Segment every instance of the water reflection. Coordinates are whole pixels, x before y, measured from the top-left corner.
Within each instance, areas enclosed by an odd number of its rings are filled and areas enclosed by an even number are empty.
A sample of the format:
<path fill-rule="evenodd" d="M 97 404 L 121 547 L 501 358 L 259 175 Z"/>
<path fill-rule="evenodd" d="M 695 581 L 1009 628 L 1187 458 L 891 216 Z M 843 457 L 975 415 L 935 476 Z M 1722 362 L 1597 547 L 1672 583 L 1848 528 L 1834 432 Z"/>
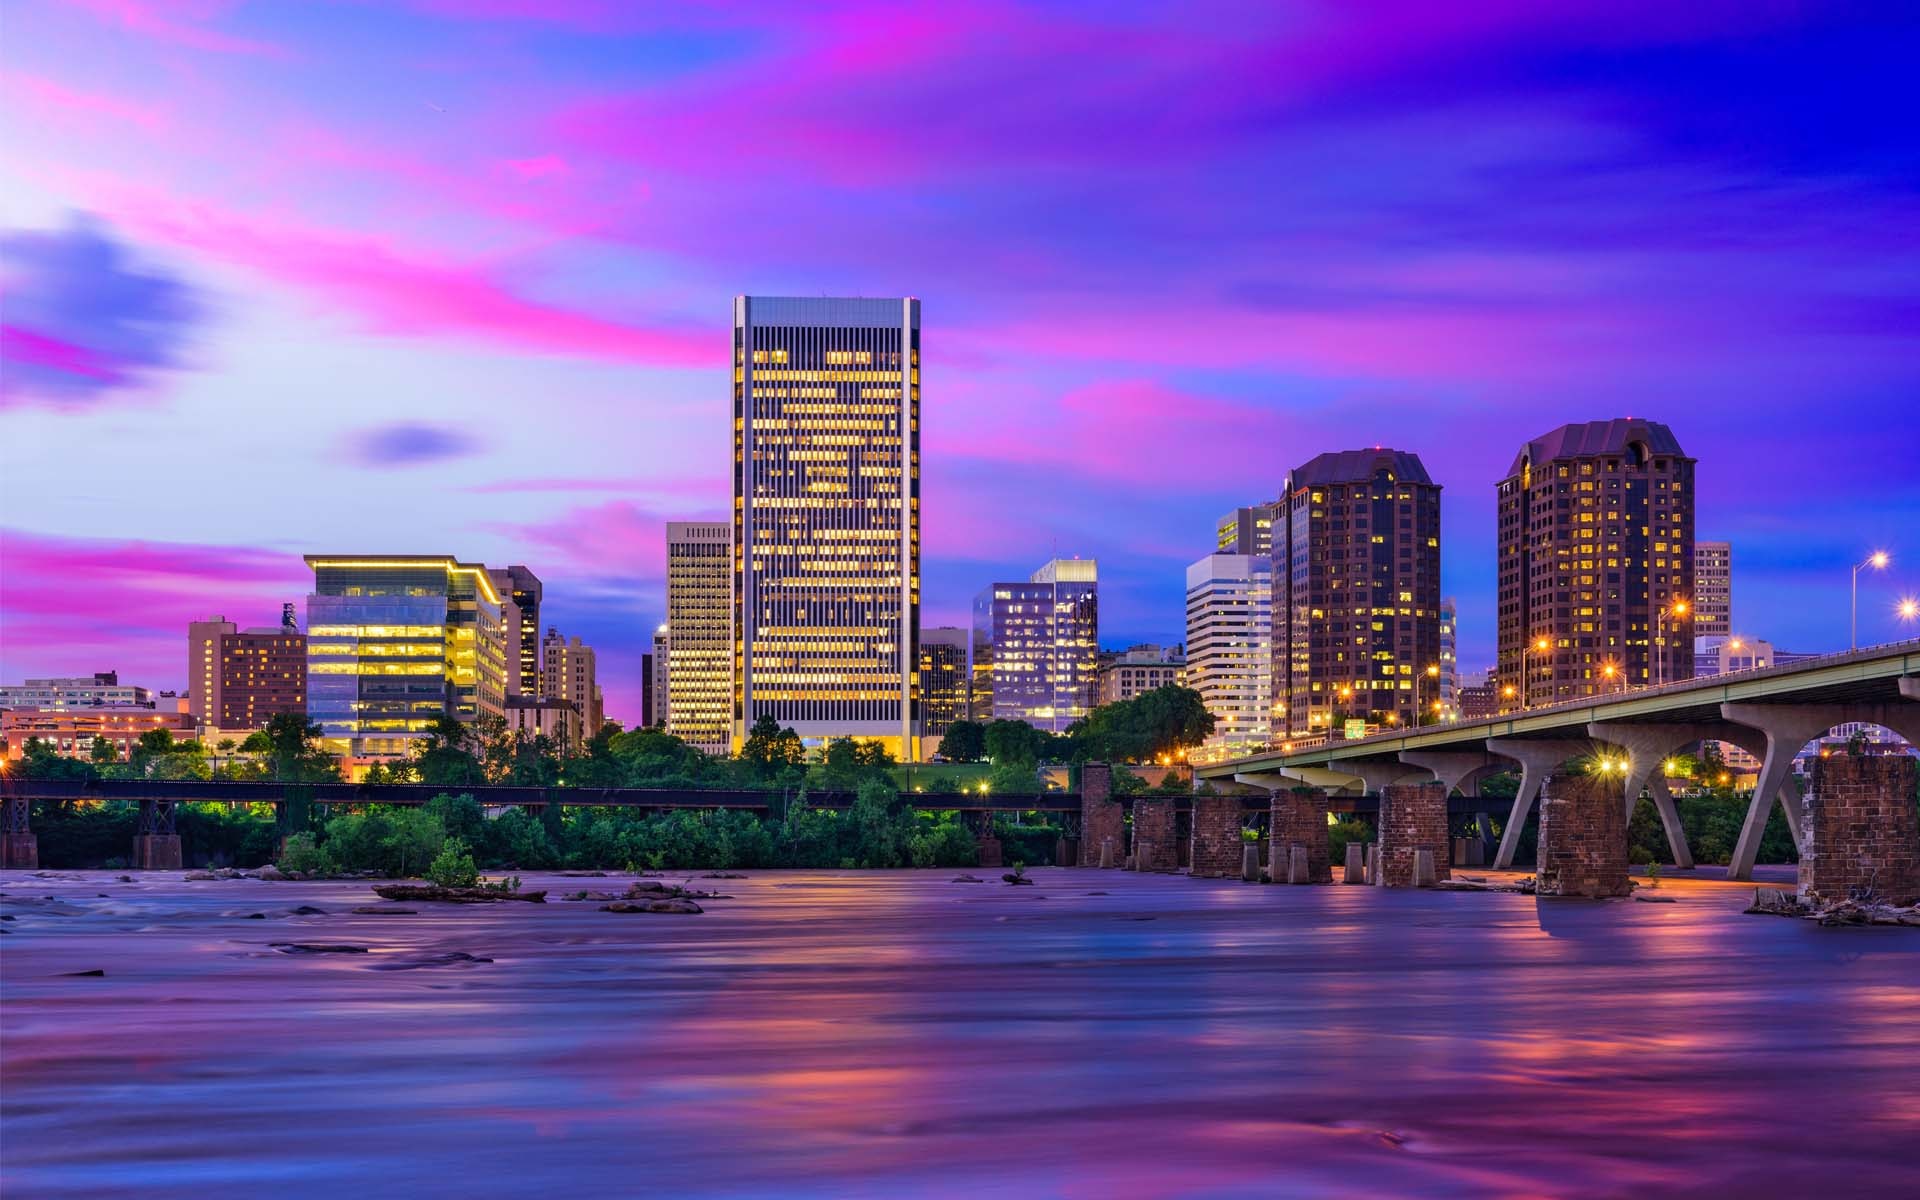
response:
<path fill-rule="evenodd" d="M 678 1192 L 744 1195 L 1560 1195 L 1689 1192 L 1920 1194 L 1920 939 L 1899 930 L 1832 930 L 1740 915 L 1745 890 L 1666 881 L 1676 904 L 1538 902 L 1531 897 L 1290 888 L 1089 871 L 1037 871 L 1037 888 L 952 884 L 946 874 L 768 873 L 722 885 L 735 896 L 698 917 L 620 916 L 583 903 L 430 910 L 405 919 L 352 913 L 373 898 L 360 886 L 87 877 L 6 880 L 0 1102 L 7 1130 L 0 1182 L 7 1195 L 200 1194 L 260 1186 L 301 1194 Z M 274 941 L 364 944 L 367 955 L 286 955 Z M 375 971 L 455 951 L 494 960 Z"/>

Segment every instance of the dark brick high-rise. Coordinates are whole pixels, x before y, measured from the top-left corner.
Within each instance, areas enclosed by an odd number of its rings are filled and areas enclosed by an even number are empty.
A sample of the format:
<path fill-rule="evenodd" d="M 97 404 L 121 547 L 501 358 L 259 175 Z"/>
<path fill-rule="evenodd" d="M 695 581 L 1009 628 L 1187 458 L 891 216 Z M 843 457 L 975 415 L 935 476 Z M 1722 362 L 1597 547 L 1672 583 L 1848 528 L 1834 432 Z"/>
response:
<path fill-rule="evenodd" d="M 1440 661 L 1440 490 L 1415 453 L 1377 448 L 1322 454 L 1288 474 L 1272 527 L 1274 725 L 1293 736 L 1340 731 L 1346 719 L 1358 718 L 1382 725 L 1414 725 L 1422 671 Z"/>
<path fill-rule="evenodd" d="M 1565 425 L 1523 446 L 1498 489 L 1498 682 L 1504 708 L 1552 703 L 1692 676 L 1692 622 L 1667 620 L 1664 671 L 1655 644 L 1658 612 L 1678 599 L 1691 600 L 1694 569 L 1694 465 L 1669 428 L 1658 422 L 1629 418 Z M 1522 651 L 1542 637 L 1549 643 L 1546 651 L 1530 650 Z"/>

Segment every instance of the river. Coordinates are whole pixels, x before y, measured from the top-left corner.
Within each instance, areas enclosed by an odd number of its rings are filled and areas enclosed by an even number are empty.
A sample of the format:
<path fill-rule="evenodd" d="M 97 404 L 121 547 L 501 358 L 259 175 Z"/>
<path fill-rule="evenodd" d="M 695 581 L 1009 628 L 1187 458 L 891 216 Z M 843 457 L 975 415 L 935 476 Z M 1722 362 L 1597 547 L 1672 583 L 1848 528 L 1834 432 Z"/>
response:
<path fill-rule="evenodd" d="M 1037 869 L 1033 888 L 951 882 L 954 872 L 769 872 L 698 884 L 731 893 L 699 915 L 615 914 L 558 895 L 624 881 L 530 877 L 555 903 L 418 907 L 413 917 L 354 914 L 375 901 L 365 883 L 184 882 L 179 874 L 7 874 L 0 954 L 0 1188 L 8 1196 L 817 1196 L 1381 1196 L 1920 1195 L 1920 934 L 1740 915 L 1749 888 L 1671 878 L 1659 887 L 1674 903 L 1543 901 L 1518 895 L 1259 886 L 1112 871 Z M 366 954 L 287 954 L 272 942 L 355 944 Z"/>

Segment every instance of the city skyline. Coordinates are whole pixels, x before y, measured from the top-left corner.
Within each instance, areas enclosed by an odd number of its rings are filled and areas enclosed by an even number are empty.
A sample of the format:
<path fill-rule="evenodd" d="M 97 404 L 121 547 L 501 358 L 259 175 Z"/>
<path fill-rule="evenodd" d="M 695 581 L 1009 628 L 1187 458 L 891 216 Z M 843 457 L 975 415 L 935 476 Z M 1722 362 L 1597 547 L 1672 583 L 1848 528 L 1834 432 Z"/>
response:
<path fill-rule="evenodd" d="M 598 650 L 611 714 L 638 719 L 641 657 L 664 613 L 665 521 L 726 518 L 725 304 L 736 293 L 920 295 L 929 336 L 922 625 L 960 624 L 985 581 L 1021 577 L 1057 543 L 1103 563 L 1102 642 L 1178 640 L 1184 567 L 1209 550 L 1219 514 L 1272 499 L 1286 470 L 1318 453 L 1378 442 L 1418 452 L 1445 493 L 1442 593 L 1460 597 L 1460 667 L 1475 672 L 1494 660 L 1494 488 L 1518 442 L 1561 423 L 1633 415 L 1668 423 L 1699 463 L 1697 536 L 1735 544 L 1739 632 L 1797 652 L 1845 646 L 1849 568 L 1880 547 L 1894 562 L 1861 578 L 1861 641 L 1898 637 L 1894 600 L 1920 590 L 1913 392 L 1912 176 L 1875 69 L 1900 39 L 1825 12 L 1640 17 L 1552 30 L 1514 16 L 1452 17 L 1445 36 L 1396 39 L 1319 11 L 1336 49 L 1287 89 L 1233 86 L 1300 54 L 1287 29 L 1251 23 L 1244 51 L 1144 15 L 945 14 L 902 23 L 842 9 L 765 41 L 695 16 L 641 29 L 606 11 L 557 4 L 541 18 L 357 12 L 321 28 L 256 9 L 147 20 L 41 8 L 11 12 L 6 98 L 30 117 L 0 134 L 14 178 L 0 207 L 8 302 L 0 448 L 0 680 L 112 670 L 153 689 L 183 687 L 179 629 L 207 612 L 270 614 L 311 587 L 299 556 L 343 543 L 396 554 L 427 547 L 538 572 L 553 622 Z M 704 161 L 712 121 L 733 120 L 767 152 L 748 158 L 794 205 L 783 221 L 742 234 L 730 168 Z M 852 97 L 886 97 L 911 117 L 935 117 L 943 80 L 996 78 L 1007 103 L 925 128 L 917 146 Z M 1101 121 L 1165 109 L 1168 119 L 1123 148 L 1062 100 L 1061 86 L 1100 95 Z M 498 65 L 500 38 L 517 41 L 510 89 L 421 51 L 442 43 L 466 64 Z M 564 87 L 561 69 L 599 39 L 635 51 Z M 1471 112 L 1476 138 L 1428 138 L 1436 96 Z M 1085 48 L 1050 81 L 1026 68 L 1063 38 Z M 815 101 L 768 69 L 810 60 Z M 1795 118 L 1768 81 L 1792 63 Z M 1352 169 L 1313 184 L 1335 144 Z M 345 71 L 378 83 L 333 99 Z M 1166 52 L 1156 66 L 1129 50 L 1143 37 Z M 751 129 L 745 105 L 788 115 Z M 1280 259 L 1284 281 L 1245 265 Z"/>

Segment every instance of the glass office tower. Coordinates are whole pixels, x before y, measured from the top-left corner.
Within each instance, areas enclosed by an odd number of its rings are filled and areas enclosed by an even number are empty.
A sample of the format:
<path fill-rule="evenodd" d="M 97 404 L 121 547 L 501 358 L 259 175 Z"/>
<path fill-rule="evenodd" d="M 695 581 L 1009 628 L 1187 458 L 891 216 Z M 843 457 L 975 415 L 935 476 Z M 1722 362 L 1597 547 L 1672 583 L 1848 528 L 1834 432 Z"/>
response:
<path fill-rule="evenodd" d="M 1021 720 L 1048 732 L 1064 732 L 1075 721 L 1087 716 L 1095 704 L 1098 684 L 1098 632 L 1097 565 L 1093 559 L 1055 560 L 1039 568 L 1027 582 L 997 582 L 977 595 L 974 603 L 973 686 L 986 688 L 990 700 L 976 720 Z"/>
<path fill-rule="evenodd" d="M 919 304 L 917 300 L 740 297 L 734 303 L 733 732 L 736 743 L 765 715 L 814 742 L 845 736 L 880 740 L 902 759 L 915 756 L 919 590 Z"/>
<path fill-rule="evenodd" d="M 308 717 L 322 728 L 322 743 L 329 752 L 357 757 L 403 757 L 433 720 L 445 714 L 469 722 L 484 714 L 503 715 L 506 656 L 501 597 L 484 566 L 434 556 L 306 556 L 315 573 L 315 591 L 308 596 Z"/>

